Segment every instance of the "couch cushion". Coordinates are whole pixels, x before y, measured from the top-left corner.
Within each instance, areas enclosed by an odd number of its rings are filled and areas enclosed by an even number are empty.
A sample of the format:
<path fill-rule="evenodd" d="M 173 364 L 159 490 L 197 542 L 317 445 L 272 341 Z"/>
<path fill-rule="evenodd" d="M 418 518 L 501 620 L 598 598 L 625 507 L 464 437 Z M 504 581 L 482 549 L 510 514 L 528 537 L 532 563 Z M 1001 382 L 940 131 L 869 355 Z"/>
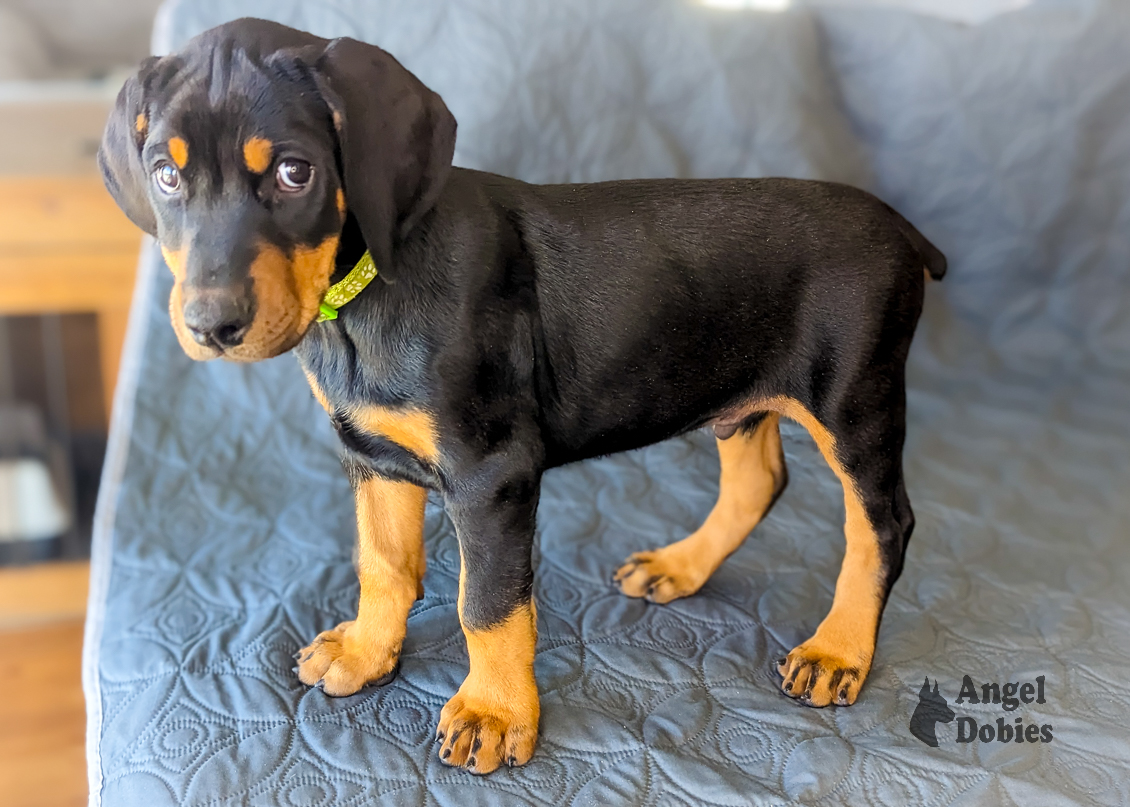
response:
<path fill-rule="evenodd" d="M 882 189 L 955 259 L 950 277 L 928 289 L 926 328 L 914 348 L 906 479 L 919 521 L 904 573 L 886 610 L 875 666 L 859 702 L 849 709 L 807 709 L 779 695 L 771 661 L 811 633 L 828 608 L 843 546 L 841 493 L 810 439 L 790 426 L 783 435 L 793 481 L 772 514 L 696 596 L 660 609 L 623 599 L 607 577 L 627 552 L 680 538 L 706 515 L 716 491 L 716 460 L 710 435 L 699 433 L 548 474 L 539 514 L 537 584 L 543 739 L 531 765 L 476 779 L 440 766 L 430 737 L 440 709 L 467 669 L 455 608 L 459 554 L 450 524 L 434 501 L 428 511 L 426 598 L 413 609 L 400 678 L 388 686 L 336 701 L 296 683 L 288 655 L 317 631 L 351 615 L 358 593 L 351 565 L 352 511 L 329 427 L 288 356 L 251 366 L 188 362 L 167 323 L 168 275 L 150 250 L 118 408 L 99 515 L 86 655 L 93 791 L 106 805 L 629 804 L 1120 804 L 1130 798 L 1129 691 L 1126 687 L 1130 500 L 1130 384 L 1106 357 L 1127 346 L 1110 314 L 1121 296 L 1113 286 L 1091 287 L 1101 338 L 1073 338 L 1078 362 L 1012 361 L 1013 322 L 1036 342 L 1091 325 L 1082 317 L 1066 320 L 1023 287 L 1024 257 L 1039 261 L 1042 281 L 1070 296 L 1070 277 L 1119 277 L 1117 224 L 1128 208 L 1125 162 L 1106 162 L 1118 100 L 1083 104 L 1066 125 L 1075 158 L 1041 145 L 1044 160 L 1065 160 L 1072 178 L 1042 230 L 1044 195 L 1056 190 L 1036 162 L 999 180 L 1009 134 L 1003 119 L 974 169 L 961 158 L 1014 84 L 1034 108 L 1007 107 L 1009 116 L 1030 124 L 1127 69 L 1112 48 L 1098 64 L 1068 57 L 1106 42 L 1101 17 L 1053 49 L 1045 9 L 1032 8 L 989 39 L 960 28 L 936 29 L 946 49 L 935 57 L 930 23 L 898 15 L 848 16 L 828 29 L 855 125 L 866 137 Z M 627 85 L 661 100 L 687 98 L 687 87 L 589 65 L 662 64 L 658 42 L 682 53 L 691 46 L 646 22 L 572 40 L 584 64 L 569 65 L 556 43 L 560 8 L 534 13 L 525 0 L 507 3 L 233 3 L 200 0 L 167 7 L 162 19 L 165 47 L 236 14 L 269 14 L 324 34 L 360 35 L 390 47 L 446 97 L 463 121 L 460 160 L 535 179 L 681 172 L 672 155 L 689 154 L 686 172 L 709 170 L 716 133 L 768 103 L 728 84 L 713 86 L 711 125 L 683 120 L 658 101 L 639 114 L 587 116 L 584 86 L 574 91 L 566 77 L 583 74 L 600 104 Z M 938 724 L 939 749 L 925 746 L 908 730 L 924 676 L 932 678 L 962 718 L 1053 726 L 1052 743 L 956 743 L 956 724 Z M 791 144 L 752 135 L 731 153 L 771 171 L 819 175 L 861 163 L 811 145 L 807 124 Z M 518 90 L 522 120 L 506 120 L 504 91 L 458 89 L 478 84 L 476 64 L 525 75 L 527 52 L 555 67 L 543 95 Z M 964 674 L 978 683 L 1046 679 L 1047 702 L 1007 713 L 994 704 L 954 704 Z M 818 65 L 817 38 L 807 17 L 734 16 L 735 23 L 796 32 L 807 64 Z M 721 53 L 718 68 L 731 82 L 758 81 L 755 68 L 725 72 L 749 56 Z M 998 77 L 1003 48 L 1044 78 Z M 688 42 L 727 41 L 727 31 L 687 21 Z M 565 109 L 590 140 L 554 133 L 571 122 L 537 117 Z M 1000 218 L 1001 189 L 1023 189 L 1012 214 Z M 1030 311 L 1018 319 L 1008 307 L 1016 293 Z M 632 55 L 594 53 L 598 40 Z M 656 146 L 655 132 L 668 133 L 678 148 Z M 698 18 L 668 9 L 669 24 Z M 585 13 L 615 14 L 618 2 Z M 960 76 L 940 92 L 939 76 Z"/>

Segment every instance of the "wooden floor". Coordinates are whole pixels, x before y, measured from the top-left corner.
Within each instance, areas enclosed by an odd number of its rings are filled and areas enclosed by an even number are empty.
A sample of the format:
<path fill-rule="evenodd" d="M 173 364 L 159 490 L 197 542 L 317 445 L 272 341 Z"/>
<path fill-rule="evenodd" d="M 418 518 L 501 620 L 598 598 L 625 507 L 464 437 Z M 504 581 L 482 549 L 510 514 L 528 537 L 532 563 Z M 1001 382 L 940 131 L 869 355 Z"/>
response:
<path fill-rule="evenodd" d="M 85 708 L 81 685 L 81 660 L 83 620 L 90 567 L 85 563 L 57 563 L 21 569 L 0 569 L 0 803 L 5 807 L 68 807 L 87 804 L 85 759 Z"/>

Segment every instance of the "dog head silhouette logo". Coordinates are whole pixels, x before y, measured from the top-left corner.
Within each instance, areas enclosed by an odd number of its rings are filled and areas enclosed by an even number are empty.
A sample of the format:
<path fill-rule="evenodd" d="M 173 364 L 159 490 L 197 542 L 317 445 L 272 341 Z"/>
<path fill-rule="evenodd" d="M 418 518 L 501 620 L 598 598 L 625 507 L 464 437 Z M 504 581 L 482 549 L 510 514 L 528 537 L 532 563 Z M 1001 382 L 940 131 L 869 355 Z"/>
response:
<path fill-rule="evenodd" d="M 944 697 L 939 693 L 937 679 L 931 691 L 928 676 L 919 693 L 919 702 L 912 715 L 910 722 L 910 730 L 913 735 L 926 744 L 932 747 L 938 747 L 938 741 L 935 734 L 936 722 L 948 723 L 954 720 L 955 714 L 950 708 Z"/>

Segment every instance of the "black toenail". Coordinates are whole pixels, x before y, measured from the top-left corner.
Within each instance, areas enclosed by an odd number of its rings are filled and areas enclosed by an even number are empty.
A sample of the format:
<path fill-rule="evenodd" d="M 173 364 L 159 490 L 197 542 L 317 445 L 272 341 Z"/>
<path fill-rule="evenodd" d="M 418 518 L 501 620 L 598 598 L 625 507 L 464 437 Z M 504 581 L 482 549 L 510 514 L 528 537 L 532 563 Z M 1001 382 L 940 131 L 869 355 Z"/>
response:
<path fill-rule="evenodd" d="M 786 692 L 790 692 L 792 688 L 792 683 L 785 683 L 782 689 Z"/>
<path fill-rule="evenodd" d="M 782 657 L 777 660 L 777 665 L 779 666 L 783 666 L 787 663 L 788 659 L 787 656 L 786 657 Z"/>
<path fill-rule="evenodd" d="M 438 743 L 443 741 L 445 737 L 445 733 L 441 731 L 438 731 L 436 735 L 435 739 Z"/>
<path fill-rule="evenodd" d="M 449 758 L 451 753 L 451 749 L 447 748 L 442 752 L 441 757 L 443 759 L 447 759 Z"/>
<path fill-rule="evenodd" d="M 467 763 L 469 767 L 474 767 L 476 764 L 476 758 L 472 756 L 472 757 L 469 758 L 468 763 Z"/>
<path fill-rule="evenodd" d="M 396 678 L 399 672 L 400 666 L 400 661 L 398 657 L 397 662 L 389 672 L 375 680 L 367 682 L 367 685 L 376 686 L 376 687 L 385 686 Z"/>

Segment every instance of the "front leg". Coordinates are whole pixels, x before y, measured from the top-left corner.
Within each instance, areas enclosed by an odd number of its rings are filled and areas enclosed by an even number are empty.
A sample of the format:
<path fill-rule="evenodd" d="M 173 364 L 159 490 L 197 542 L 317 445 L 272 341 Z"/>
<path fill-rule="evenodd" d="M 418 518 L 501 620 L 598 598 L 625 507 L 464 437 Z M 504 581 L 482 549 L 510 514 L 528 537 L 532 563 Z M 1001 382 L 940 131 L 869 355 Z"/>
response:
<path fill-rule="evenodd" d="M 319 685 L 331 696 L 352 695 L 368 683 L 385 684 L 394 677 L 410 608 L 421 593 L 425 564 L 423 529 L 427 490 L 406 482 L 392 481 L 365 471 L 352 474 L 355 496 L 359 537 L 357 567 L 361 590 L 357 618 L 322 633 L 299 653 L 298 677 L 305 685 Z"/>
<path fill-rule="evenodd" d="M 467 644 L 470 666 L 468 675 L 454 697 L 443 707 L 436 736 L 441 745 L 438 755 L 445 764 L 462 767 L 476 774 L 487 774 L 502 765 L 523 765 L 531 758 L 536 744 L 540 708 L 533 667 L 536 641 L 536 612 L 532 597 L 532 547 L 539 480 L 535 474 L 478 490 L 471 501 L 449 500 L 448 511 L 455 524 L 460 545 L 461 564 L 458 609 Z"/>

